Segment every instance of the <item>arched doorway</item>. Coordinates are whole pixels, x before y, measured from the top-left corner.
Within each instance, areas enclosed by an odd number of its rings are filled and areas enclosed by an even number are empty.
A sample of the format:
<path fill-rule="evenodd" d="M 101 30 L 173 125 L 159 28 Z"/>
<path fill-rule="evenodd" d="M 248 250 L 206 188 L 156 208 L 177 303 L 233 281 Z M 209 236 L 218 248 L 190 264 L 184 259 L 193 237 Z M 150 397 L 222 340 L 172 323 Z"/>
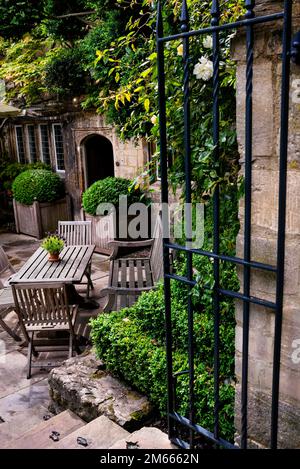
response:
<path fill-rule="evenodd" d="M 86 188 L 90 186 L 96 181 L 110 176 L 114 176 L 114 162 L 113 147 L 110 141 L 104 136 L 93 134 L 95 135 L 88 136 L 83 143 L 83 147 L 85 158 L 85 184 Z"/>

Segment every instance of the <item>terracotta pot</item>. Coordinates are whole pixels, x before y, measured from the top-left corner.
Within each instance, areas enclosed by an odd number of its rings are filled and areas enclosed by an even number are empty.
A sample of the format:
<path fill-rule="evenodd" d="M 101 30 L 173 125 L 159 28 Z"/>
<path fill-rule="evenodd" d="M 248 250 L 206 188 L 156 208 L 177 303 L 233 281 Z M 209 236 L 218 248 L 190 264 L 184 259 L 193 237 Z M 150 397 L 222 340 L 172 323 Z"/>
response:
<path fill-rule="evenodd" d="M 59 252 L 54 252 L 56 253 L 49 253 L 48 261 L 49 260 L 51 262 L 56 262 L 60 261 L 59 254 Z"/>

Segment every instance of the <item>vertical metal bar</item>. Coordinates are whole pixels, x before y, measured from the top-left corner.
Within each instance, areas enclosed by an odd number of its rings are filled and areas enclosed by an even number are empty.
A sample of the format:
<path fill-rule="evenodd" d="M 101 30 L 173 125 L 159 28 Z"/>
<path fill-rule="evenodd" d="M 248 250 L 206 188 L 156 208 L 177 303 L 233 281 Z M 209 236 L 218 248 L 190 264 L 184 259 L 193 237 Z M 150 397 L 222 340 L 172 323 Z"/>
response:
<path fill-rule="evenodd" d="M 219 329 L 220 331 L 220 298 L 219 294 L 220 280 L 220 263 L 218 258 L 214 258 L 214 290 L 213 294 L 214 314 L 214 435 L 217 440 L 219 437 L 219 410 L 220 406 L 219 393 L 219 382 L 220 356 L 219 352 L 220 344 Z M 219 32 L 215 31 L 212 36 L 213 38 L 213 131 L 214 153 L 214 161 L 218 163 L 219 157 L 219 140 L 220 120 L 219 97 L 220 82 L 219 81 L 219 55 L 220 51 L 219 38 Z M 220 201 L 219 186 L 217 186 L 214 193 L 213 202 L 214 237 L 213 246 L 213 250 L 214 254 L 219 254 L 220 244 Z M 211 13 L 212 15 L 211 26 L 215 26 L 219 25 L 220 15 L 219 0 L 213 0 Z"/>
<path fill-rule="evenodd" d="M 276 299 L 277 307 L 275 319 L 274 351 L 273 362 L 272 402 L 271 421 L 271 448 L 276 450 L 278 439 L 278 417 L 280 374 L 281 343 L 284 288 L 285 246 L 286 212 L 287 180 L 288 132 L 289 134 L 289 103 L 290 81 L 290 56 L 292 20 L 292 2 L 289 0 L 285 0 L 284 11 L 284 18 L 282 66 L 282 81 L 281 124 L 279 174 L 279 197 L 278 220 L 277 262 L 277 272 Z"/>
<path fill-rule="evenodd" d="M 246 76 L 246 105 L 245 128 L 245 208 L 244 231 L 244 258 L 247 262 L 251 262 L 251 213 L 252 191 L 252 164 L 253 114 L 253 62 L 254 52 L 253 54 L 254 42 L 253 27 L 250 23 L 246 28 L 247 57 Z M 244 301 L 243 308 L 243 334 L 242 357 L 242 377 L 241 400 L 241 415 L 242 419 L 241 426 L 241 445 L 243 449 L 247 449 L 248 417 L 248 373 L 249 351 L 249 327 L 250 303 Z M 244 266 L 244 276 L 243 285 L 244 295 L 248 297 L 250 294 L 250 288 L 251 270 L 248 266 Z M 255 16 L 254 10 L 255 0 L 246 0 L 245 4 L 247 11 L 245 17 L 249 19 Z"/>
<path fill-rule="evenodd" d="M 191 140 L 190 117 L 190 91 L 189 84 L 190 78 L 189 37 L 183 38 L 183 55 L 184 77 L 184 137 L 185 157 L 184 161 L 185 169 L 185 232 L 188 247 L 191 247 L 192 239 L 192 209 L 191 204 L 192 200 L 191 193 Z M 188 347 L 189 369 L 189 405 L 190 423 L 195 424 L 194 381 L 194 331 L 193 308 L 191 291 L 193 287 L 189 286 L 188 303 Z M 184 33 L 189 30 L 189 15 L 186 0 L 183 1 L 180 22 L 181 20 L 181 29 Z M 187 260 L 187 279 L 193 280 L 193 268 L 192 264 L 193 258 L 193 254 L 188 251 L 186 256 Z M 191 429 L 190 434 L 190 447 L 193 448 L 194 440 L 194 433 Z"/>
<path fill-rule="evenodd" d="M 161 198 L 163 207 L 168 207 L 168 172 L 167 149 L 166 111 L 165 73 L 164 43 L 158 40 L 159 38 L 163 37 L 163 19 L 161 2 L 158 2 L 157 21 L 157 48 L 158 72 L 159 108 L 160 130 L 160 153 L 161 175 Z M 174 434 L 174 421 L 169 416 L 174 411 L 173 382 L 172 340 L 171 305 L 171 298 L 170 279 L 166 277 L 170 272 L 170 261 L 169 250 L 165 243 L 169 243 L 169 239 L 165 237 L 165 233 L 169 231 L 167 226 L 167 231 L 163 229 L 164 233 L 163 244 L 164 274 L 165 319 L 166 337 L 167 373 L 168 398 L 168 430 L 170 440 Z M 164 216 L 163 223 L 168 223 L 168 220 Z"/>

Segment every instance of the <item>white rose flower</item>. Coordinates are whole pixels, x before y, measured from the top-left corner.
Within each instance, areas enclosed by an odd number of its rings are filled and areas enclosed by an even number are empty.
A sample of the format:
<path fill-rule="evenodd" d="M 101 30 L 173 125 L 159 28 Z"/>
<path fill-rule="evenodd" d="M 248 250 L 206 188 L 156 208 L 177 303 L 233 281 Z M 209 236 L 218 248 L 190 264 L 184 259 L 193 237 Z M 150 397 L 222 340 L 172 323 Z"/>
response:
<path fill-rule="evenodd" d="M 213 75 L 213 65 L 212 61 L 211 61 L 204 56 L 200 58 L 199 62 L 195 65 L 193 73 L 196 77 L 197 79 L 201 79 L 205 81 L 208 81 Z"/>
<path fill-rule="evenodd" d="M 213 40 L 211 36 L 206 36 L 204 39 L 203 44 L 204 48 L 208 49 L 212 49 L 213 45 Z"/>
<path fill-rule="evenodd" d="M 151 121 L 154 126 L 157 122 L 157 117 L 158 116 L 154 115 L 151 117 Z"/>

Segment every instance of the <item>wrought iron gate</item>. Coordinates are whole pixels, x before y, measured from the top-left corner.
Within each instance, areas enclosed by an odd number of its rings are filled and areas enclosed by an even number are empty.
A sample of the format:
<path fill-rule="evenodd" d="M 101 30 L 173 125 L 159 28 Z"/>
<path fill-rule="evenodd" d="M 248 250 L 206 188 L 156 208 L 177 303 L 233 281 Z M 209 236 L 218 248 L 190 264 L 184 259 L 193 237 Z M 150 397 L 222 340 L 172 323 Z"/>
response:
<path fill-rule="evenodd" d="M 246 84 L 245 185 L 244 258 L 226 255 L 220 252 L 219 225 L 219 192 L 217 188 L 214 194 L 214 241 L 213 252 L 184 247 L 164 237 L 164 270 L 168 395 L 168 414 L 169 436 L 174 443 L 184 448 L 192 448 L 194 444 L 194 434 L 200 434 L 221 447 L 232 448 L 236 446 L 220 438 L 219 409 L 219 329 L 220 321 L 219 310 L 221 297 L 237 298 L 243 302 L 243 343 L 241 397 L 241 448 L 247 448 L 247 441 L 249 330 L 250 304 L 258 304 L 275 312 L 271 425 L 271 448 L 277 448 L 280 363 L 283 299 L 285 251 L 285 231 L 286 209 L 289 100 L 292 5 L 292 0 L 285 0 L 283 11 L 265 16 L 255 16 L 255 0 L 245 0 L 246 15 L 244 19 L 233 23 L 220 25 L 220 9 L 218 0 L 213 0 L 211 14 L 211 26 L 198 30 L 190 30 L 187 3 L 183 0 L 181 17 L 181 33 L 164 37 L 162 7 L 158 2 L 157 25 L 157 42 L 159 93 L 161 172 L 162 202 L 168 205 L 168 167 L 164 48 L 168 42 L 181 39 L 183 43 L 184 91 L 185 190 L 185 201 L 190 204 L 192 198 L 191 179 L 191 148 L 189 71 L 189 45 L 191 37 L 210 33 L 213 38 L 213 94 L 212 99 L 214 154 L 216 160 L 219 155 L 219 118 L 220 104 L 219 89 L 220 31 L 230 31 L 242 28 L 246 33 L 247 64 L 246 69 Z M 281 123 L 280 146 L 280 163 L 278 221 L 277 266 L 252 261 L 251 256 L 251 207 L 252 169 L 253 103 L 254 27 L 257 25 L 280 20 L 283 24 Z M 191 289 L 197 284 L 193 278 L 193 255 L 206 256 L 214 259 L 214 284 L 213 293 L 214 315 L 214 432 L 210 431 L 195 422 L 194 395 L 194 361 L 193 328 L 194 314 L 191 295 L 188 296 L 189 358 L 189 419 L 179 414 L 174 405 L 174 383 L 176 379 L 173 368 L 172 350 L 171 299 L 170 280 L 174 279 L 187 285 Z M 252 269 L 276 273 L 276 302 L 271 302 L 250 295 L 250 278 Z M 220 260 L 243 266 L 243 278 L 242 293 L 224 290 L 220 287 L 219 276 Z M 186 252 L 187 274 L 184 278 L 176 276 L 170 269 L 170 250 Z M 178 436 L 176 428 L 180 424 L 190 431 L 189 443 L 184 441 Z"/>

